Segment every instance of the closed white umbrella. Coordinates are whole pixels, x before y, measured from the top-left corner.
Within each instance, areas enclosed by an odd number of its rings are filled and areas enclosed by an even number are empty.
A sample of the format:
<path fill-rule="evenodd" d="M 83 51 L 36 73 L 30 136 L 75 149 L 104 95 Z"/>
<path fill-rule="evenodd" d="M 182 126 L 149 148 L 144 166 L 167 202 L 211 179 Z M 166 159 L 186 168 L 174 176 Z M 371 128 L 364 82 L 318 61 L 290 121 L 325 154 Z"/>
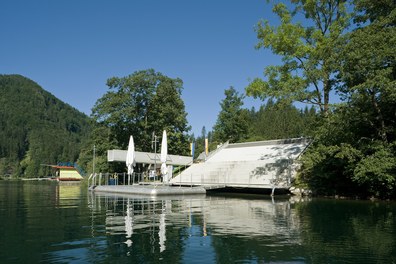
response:
<path fill-rule="evenodd" d="M 166 130 L 164 130 L 163 133 L 161 147 L 161 153 L 160 160 L 162 164 L 161 165 L 161 174 L 162 174 L 164 178 L 164 182 L 166 180 L 167 182 L 167 168 L 166 164 L 167 156 L 167 137 Z"/>
<path fill-rule="evenodd" d="M 128 171 L 128 175 L 132 175 L 133 171 L 133 167 L 135 166 L 135 150 L 133 136 L 130 136 L 129 144 L 128 147 L 126 160 L 126 164 Z"/>

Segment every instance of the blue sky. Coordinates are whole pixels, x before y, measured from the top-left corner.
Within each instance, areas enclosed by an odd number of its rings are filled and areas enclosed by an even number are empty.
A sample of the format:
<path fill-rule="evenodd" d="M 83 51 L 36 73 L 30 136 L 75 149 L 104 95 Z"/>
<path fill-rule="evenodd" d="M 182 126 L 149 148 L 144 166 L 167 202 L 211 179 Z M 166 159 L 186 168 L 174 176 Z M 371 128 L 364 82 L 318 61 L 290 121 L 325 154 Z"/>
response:
<path fill-rule="evenodd" d="M 270 5 L 264 0 L 139 0 L 33 0 L 3 0 L 0 5 L 0 74 L 21 74 L 33 80 L 60 99 L 88 115 L 97 100 L 107 92 L 106 80 L 112 76 L 123 77 L 136 71 L 151 68 L 172 78 L 179 77 L 184 81 L 183 97 L 189 122 L 195 135 L 199 135 L 203 126 L 210 130 L 216 121 L 220 108 L 219 102 L 224 98 L 224 90 L 232 86 L 242 94 L 250 79 L 261 77 L 265 66 L 278 63 L 280 59 L 267 50 L 255 50 L 257 40 L 254 28 L 260 19 L 274 20 Z M 246 97 L 245 107 L 260 106 L 261 101 Z"/>

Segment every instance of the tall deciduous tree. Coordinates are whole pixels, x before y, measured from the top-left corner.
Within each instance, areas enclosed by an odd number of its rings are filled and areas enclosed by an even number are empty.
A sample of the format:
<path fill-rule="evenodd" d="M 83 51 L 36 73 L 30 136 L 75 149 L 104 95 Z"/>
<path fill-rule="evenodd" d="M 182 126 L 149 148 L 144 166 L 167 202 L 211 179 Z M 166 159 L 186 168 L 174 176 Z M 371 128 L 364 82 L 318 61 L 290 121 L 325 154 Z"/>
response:
<path fill-rule="evenodd" d="M 147 129 L 162 135 L 162 130 L 167 130 L 168 146 L 168 151 L 174 154 L 187 155 L 189 152 L 189 142 L 187 133 L 190 129 L 187 120 L 187 114 L 185 110 L 184 102 L 181 98 L 182 87 L 183 83 L 180 79 L 173 79 L 163 76 L 162 76 L 158 85 L 155 93 L 149 106 L 147 121 Z"/>
<path fill-rule="evenodd" d="M 126 148 L 128 142 L 129 134 L 134 136 L 136 148 L 143 151 L 151 151 L 152 133 L 161 134 L 163 129 L 167 129 L 168 135 L 169 153 L 180 154 L 188 154 L 188 140 L 187 133 L 190 128 L 187 122 L 184 103 L 181 99 L 182 86 L 183 84 L 179 78 L 173 79 L 151 69 L 135 72 L 127 77 L 115 77 L 111 78 L 106 82 L 110 89 L 104 96 L 97 101 L 92 111 L 93 118 L 100 124 L 110 128 L 112 137 L 114 137 L 118 143 L 119 147 Z"/>
<path fill-rule="evenodd" d="M 375 1 L 363 0 L 355 0 L 354 30 L 346 34 L 347 42 L 342 50 L 340 58 L 341 65 L 339 77 L 342 85 L 340 90 L 346 98 L 345 103 L 338 106 L 333 115 L 318 129 L 314 145 L 303 158 L 303 169 L 301 173 L 302 178 L 321 194 L 341 194 L 396 198 L 396 107 L 396 29 L 396 2 L 392 0 Z"/>
<path fill-rule="evenodd" d="M 282 56 L 282 64 L 266 67 L 264 72 L 265 80 L 258 78 L 254 79 L 246 89 L 248 95 L 264 99 L 268 97 L 283 101 L 297 101 L 316 105 L 322 113 L 327 113 L 329 109 L 331 91 L 335 89 L 335 76 L 339 68 L 339 61 L 338 56 L 344 40 L 342 36 L 349 23 L 349 16 L 346 9 L 344 0 L 291 0 L 294 9 L 290 11 L 287 5 L 279 3 L 274 6 L 273 10 L 280 20 L 280 24 L 274 27 L 267 21 L 261 21 L 256 29 L 259 42 L 256 47 L 270 49 L 276 54 Z M 302 23 L 297 21 L 305 17 Z"/>
<path fill-rule="evenodd" d="M 250 117 L 249 113 L 246 109 L 242 109 L 244 96 L 239 94 L 233 87 L 228 88 L 230 89 L 225 90 L 225 97 L 220 104 L 221 106 L 221 110 L 218 116 L 216 123 L 214 127 L 213 135 L 215 140 L 218 141 L 224 142 L 228 140 L 231 142 L 237 142 L 246 139 L 248 136 L 248 122 Z"/>
<path fill-rule="evenodd" d="M 360 121 L 369 125 L 368 129 L 374 132 L 371 138 L 378 139 L 387 142 L 396 139 L 396 39 L 396 2 L 392 0 L 376 1 L 358 0 L 356 4 L 357 15 L 355 18 L 355 22 L 359 23 L 354 31 L 349 34 L 349 40 L 342 54 L 344 63 L 342 69 L 341 74 L 344 85 L 342 90 L 351 103 L 360 113 Z M 362 22 L 362 26 L 358 25 Z"/>

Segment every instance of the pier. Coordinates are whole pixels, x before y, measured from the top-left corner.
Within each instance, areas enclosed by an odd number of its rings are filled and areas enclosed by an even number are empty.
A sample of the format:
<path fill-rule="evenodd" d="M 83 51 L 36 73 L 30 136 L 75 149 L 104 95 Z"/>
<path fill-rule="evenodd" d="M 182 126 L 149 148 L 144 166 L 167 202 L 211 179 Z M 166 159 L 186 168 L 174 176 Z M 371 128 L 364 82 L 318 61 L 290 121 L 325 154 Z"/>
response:
<path fill-rule="evenodd" d="M 208 190 L 225 189 L 229 188 L 257 190 L 262 189 L 271 190 L 273 195 L 275 189 L 288 190 L 294 180 L 300 165 L 299 159 L 312 141 L 305 138 L 263 141 L 231 144 L 225 143 L 207 156 L 203 162 L 197 163 L 192 163 L 192 157 L 172 155 L 167 156 L 167 166 L 179 165 L 187 168 L 179 173 L 171 176 L 169 182 L 163 183 L 154 178 L 154 181 L 150 180 L 147 174 L 135 173 L 133 175 L 119 174 L 114 179 L 112 174 L 102 174 L 91 175 L 88 182 L 90 189 L 96 192 L 107 192 L 155 196 L 183 194 L 202 194 Z M 159 158 L 158 154 L 143 152 L 136 152 L 136 162 L 152 166 Z M 126 151 L 120 150 L 108 150 L 108 162 L 126 162 Z M 120 185 L 119 179 L 123 179 Z"/>
<path fill-rule="evenodd" d="M 114 186 L 106 185 L 100 186 L 96 186 L 94 189 L 95 192 L 101 192 L 123 194 L 130 194 L 147 196 L 154 197 L 159 196 L 182 195 L 186 195 L 205 194 L 206 192 L 205 188 L 201 187 L 180 187 L 167 185 L 157 184 L 159 185 L 153 184 L 137 184 L 135 185 L 129 185 L 124 186 L 122 185 Z"/>

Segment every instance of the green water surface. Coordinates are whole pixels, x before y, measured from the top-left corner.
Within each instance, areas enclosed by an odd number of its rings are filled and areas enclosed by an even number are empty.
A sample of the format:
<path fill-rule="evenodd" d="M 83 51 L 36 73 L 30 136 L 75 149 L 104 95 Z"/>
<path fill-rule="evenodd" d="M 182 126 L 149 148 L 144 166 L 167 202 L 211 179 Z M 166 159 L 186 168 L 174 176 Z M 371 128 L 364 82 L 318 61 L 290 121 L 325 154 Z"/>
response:
<path fill-rule="evenodd" d="M 0 181 L 0 263 L 185 263 L 396 263 L 396 202 L 383 202 L 319 199 L 301 199 L 293 197 L 277 197 L 242 195 L 209 195 L 168 197 L 152 199 L 147 197 L 121 196 L 89 193 L 84 185 L 69 186 L 46 182 L 22 182 Z"/>

